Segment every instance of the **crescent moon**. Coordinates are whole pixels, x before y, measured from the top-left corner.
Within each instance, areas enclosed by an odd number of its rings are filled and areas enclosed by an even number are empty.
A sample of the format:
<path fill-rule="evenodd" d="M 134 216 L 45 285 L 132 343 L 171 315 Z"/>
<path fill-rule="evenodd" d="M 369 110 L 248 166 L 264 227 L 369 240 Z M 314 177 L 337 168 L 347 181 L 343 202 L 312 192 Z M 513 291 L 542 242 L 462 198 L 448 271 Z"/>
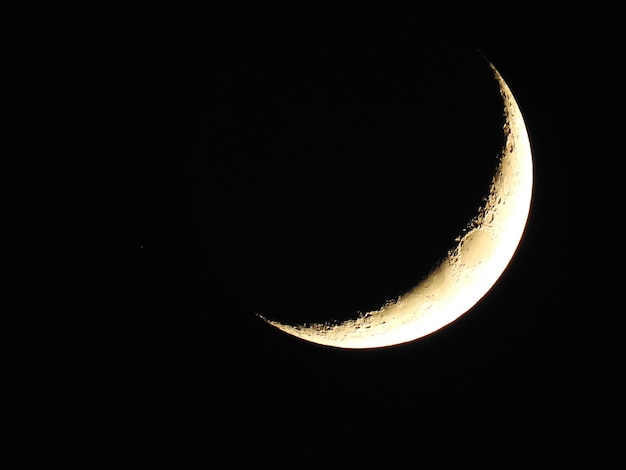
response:
<path fill-rule="evenodd" d="M 533 182 L 533 169 L 531 148 L 525 123 L 518 105 L 510 89 L 496 68 L 488 61 L 497 81 L 504 106 L 504 143 L 488 193 L 478 211 L 455 241 L 455 245 L 427 276 L 414 287 L 394 300 L 389 301 L 378 310 L 356 315 L 356 318 L 340 322 L 335 322 L 289 325 L 257 315 L 266 322 L 284 332 L 310 342 L 339 348 L 360 349 L 387 347 L 416 340 L 437 331 L 457 319 L 481 300 L 494 285 L 510 263 L 522 238 L 530 210 Z"/>

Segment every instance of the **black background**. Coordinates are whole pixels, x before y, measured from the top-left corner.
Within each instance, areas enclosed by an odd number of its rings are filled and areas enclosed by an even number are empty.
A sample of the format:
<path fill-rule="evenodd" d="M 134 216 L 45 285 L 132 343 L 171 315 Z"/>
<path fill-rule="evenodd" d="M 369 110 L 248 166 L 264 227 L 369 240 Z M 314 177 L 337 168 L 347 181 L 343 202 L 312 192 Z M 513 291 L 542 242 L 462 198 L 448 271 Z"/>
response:
<path fill-rule="evenodd" d="M 620 305 L 611 301 L 620 277 L 619 218 L 624 62 L 622 29 L 612 9 L 567 3 L 542 7 L 490 5 L 341 9 L 261 7 L 229 11 L 194 7 L 89 7 L 66 4 L 4 14 L 1 188 L 1 329 L 2 425 L 8 433 L 2 456 L 14 468 L 126 468 L 159 464 L 210 467 L 220 458 L 299 465 L 317 460 L 327 462 L 444 465 L 451 460 L 499 467 L 551 465 L 619 466 L 625 443 Z M 493 77 L 478 50 L 496 65 L 513 90 L 525 116 L 533 149 L 535 184 L 530 220 L 514 261 L 486 298 L 452 325 L 422 340 L 381 350 L 352 351 L 321 347 L 284 335 L 256 318 L 254 310 L 284 321 L 321 321 L 375 308 L 415 283 L 449 247 L 485 195 L 502 140 L 501 104 Z"/>

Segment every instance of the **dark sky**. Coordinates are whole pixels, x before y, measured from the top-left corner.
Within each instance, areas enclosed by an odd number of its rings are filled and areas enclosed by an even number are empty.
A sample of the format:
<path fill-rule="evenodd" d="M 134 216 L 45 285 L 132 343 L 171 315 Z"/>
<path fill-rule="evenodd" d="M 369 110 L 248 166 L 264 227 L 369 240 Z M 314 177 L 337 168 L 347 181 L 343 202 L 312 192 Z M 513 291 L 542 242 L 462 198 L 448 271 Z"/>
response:
<path fill-rule="evenodd" d="M 288 464 L 290 458 L 358 463 L 381 458 L 387 464 L 461 461 L 502 466 L 582 463 L 587 467 L 618 466 L 625 456 L 623 351 L 617 304 L 610 302 L 619 274 L 619 235 L 612 205 L 619 200 L 624 70 L 623 34 L 613 11 L 568 3 L 546 7 L 443 6 L 380 10 L 267 9 L 230 11 L 176 7 L 127 8 L 57 6 L 3 15 L 8 35 L 1 52 L 4 74 L 2 186 L 0 374 L 11 437 L 6 456 L 26 468 L 116 468 L 166 462 L 210 466 L 219 457 Z M 254 309 L 285 321 L 322 321 L 373 308 L 411 286 L 446 252 L 485 194 L 502 140 L 501 104 L 494 79 L 479 51 L 495 64 L 512 89 L 525 117 L 533 149 L 535 185 L 530 220 L 514 261 L 486 298 L 452 325 L 420 341 L 381 350 L 349 351 L 311 345 L 276 331 L 253 316 Z"/>

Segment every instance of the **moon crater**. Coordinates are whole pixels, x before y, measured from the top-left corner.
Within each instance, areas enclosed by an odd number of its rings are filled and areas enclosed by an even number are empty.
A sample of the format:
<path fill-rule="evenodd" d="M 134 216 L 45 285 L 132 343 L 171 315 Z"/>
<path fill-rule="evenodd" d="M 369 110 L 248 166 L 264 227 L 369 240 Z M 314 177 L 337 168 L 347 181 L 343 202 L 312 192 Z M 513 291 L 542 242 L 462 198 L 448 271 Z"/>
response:
<path fill-rule="evenodd" d="M 461 263 L 470 267 L 473 267 L 479 264 L 483 259 L 491 256 L 494 248 L 492 241 L 493 241 L 493 235 L 486 230 L 477 228 L 473 230 L 463 237 L 460 244 L 460 248 L 459 259 Z"/>

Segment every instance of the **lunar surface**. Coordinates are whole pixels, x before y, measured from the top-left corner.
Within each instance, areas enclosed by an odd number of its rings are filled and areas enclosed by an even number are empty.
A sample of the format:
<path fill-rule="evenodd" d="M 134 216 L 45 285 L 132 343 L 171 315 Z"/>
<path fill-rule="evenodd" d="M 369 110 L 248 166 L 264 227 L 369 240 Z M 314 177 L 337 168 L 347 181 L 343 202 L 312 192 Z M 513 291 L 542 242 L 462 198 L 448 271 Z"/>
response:
<path fill-rule="evenodd" d="M 446 256 L 414 287 L 395 299 L 388 301 L 377 310 L 355 314 L 355 318 L 347 321 L 291 325 L 269 319 L 258 313 L 263 320 L 286 333 L 311 342 L 341 348 L 374 348 L 390 346 L 415 340 L 435 332 L 457 319 L 481 300 L 497 281 L 512 259 L 522 237 L 529 213 L 533 186 L 531 149 L 523 117 L 510 89 L 494 66 L 489 64 L 494 73 L 504 104 L 504 143 L 488 193 L 477 213 L 458 237 Z"/>

